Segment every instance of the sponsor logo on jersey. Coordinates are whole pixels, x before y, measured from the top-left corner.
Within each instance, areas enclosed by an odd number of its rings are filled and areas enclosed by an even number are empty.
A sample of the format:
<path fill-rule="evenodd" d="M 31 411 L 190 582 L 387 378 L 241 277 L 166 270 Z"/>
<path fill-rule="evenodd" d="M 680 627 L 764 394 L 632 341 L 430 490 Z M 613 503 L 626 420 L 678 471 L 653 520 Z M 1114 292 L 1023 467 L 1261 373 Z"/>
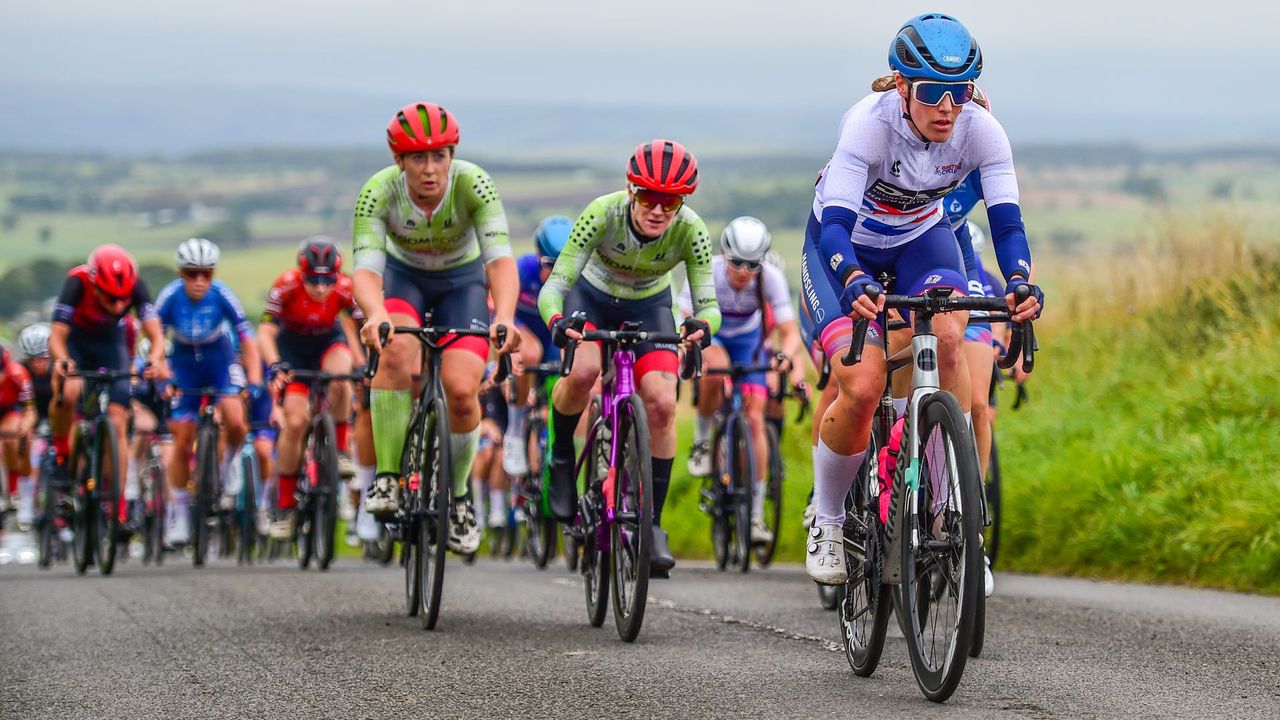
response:
<path fill-rule="evenodd" d="M 942 280 L 942 276 L 939 274 L 932 274 L 925 279 L 925 285 L 932 285 L 938 283 Z"/>
<path fill-rule="evenodd" d="M 411 229 L 416 228 L 416 221 L 411 218 L 407 218 L 404 223 L 406 228 Z"/>
<path fill-rule="evenodd" d="M 808 302 L 808 307 L 812 309 L 814 320 L 820 324 L 825 316 L 825 312 L 821 306 L 815 289 L 811 280 L 807 260 L 807 256 L 803 256 L 801 266 L 801 278 L 803 291 Z"/>
<path fill-rule="evenodd" d="M 900 177 L 901 173 L 901 160 L 895 160 L 892 164 L 890 170 L 891 175 L 895 177 Z"/>
<path fill-rule="evenodd" d="M 961 168 L 961 163 L 957 162 L 957 163 L 944 164 L 935 166 L 935 175 L 945 175 L 958 173 Z"/>
<path fill-rule="evenodd" d="M 882 179 L 877 179 L 875 183 L 865 191 L 865 198 L 873 203 L 902 212 L 910 212 L 927 206 L 951 192 L 958 185 L 957 181 L 942 187 L 911 191 L 896 186 Z"/>
<path fill-rule="evenodd" d="M 841 263 L 843 263 L 844 259 L 843 255 L 840 253 L 836 253 L 830 258 L 829 263 L 832 271 L 837 271 Z"/>

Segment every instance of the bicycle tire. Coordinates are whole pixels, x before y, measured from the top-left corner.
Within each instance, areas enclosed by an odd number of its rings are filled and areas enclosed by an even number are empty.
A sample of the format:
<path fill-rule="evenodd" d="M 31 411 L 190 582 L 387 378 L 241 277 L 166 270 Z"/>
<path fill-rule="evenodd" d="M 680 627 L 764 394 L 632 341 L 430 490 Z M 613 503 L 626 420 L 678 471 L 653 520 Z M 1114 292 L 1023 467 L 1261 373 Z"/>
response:
<path fill-rule="evenodd" d="M 526 420 L 524 441 L 528 463 L 528 473 L 526 477 L 526 488 L 531 491 L 526 493 L 525 520 L 528 527 L 528 537 L 533 564 L 540 570 L 544 570 L 555 555 L 556 539 L 556 523 L 544 510 L 544 473 L 547 430 L 545 422 L 540 416 L 534 415 Z"/>
<path fill-rule="evenodd" d="M 194 567 L 203 567 L 207 558 L 209 542 L 209 524 L 212 499 L 217 482 L 217 461 L 218 429 L 212 422 L 204 422 L 197 433 L 196 450 L 197 463 L 196 488 L 190 509 Z"/>
<path fill-rule="evenodd" d="M 879 408 L 873 421 L 866 462 L 860 467 L 846 504 L 846 517 L 843 535 L 843 548 L 849 575 L 845 584 L 837 589 L 837 606 L 843 650 L 850 667 L 857 676 L 869 677 L 877 668 L 883 652 L 890 616 L 894 611 L 892 588 L 881 581 L 884 558 L 882 535 L 879 523 L 878 499 L 871 495 L 871 483 L 878 482 L 878 452 L 883 443 L 882 435 L 891 422 L 885 423 L 879 415 L 887 409 Z"/>
<path fill-rule="evenodd" d="M 992 435 L 989 466 L 986 480 L 984 484 L 988 517 L 991 523 L 985 530 L 984 547 L 993 569 L 996 565 L 1001 537 L 1002 505 L 1002 494 L 1001 471 L 994 429 Z"/>
<path fill-rule="evenodd" d="M 918 437 L 910 438 L 917 448 L 919 486 L 916 507 L 908 506 L 902 529 L 902 619 L 914 676 L 923 694 L 932 702 L 943 702 L 953 694 L 961 680 L 972 641 L 977 600 L 982 591 L 980 484 L 974 442 L 958 401 L 947 391 L 937 391 L 925 398 L 919 405 Z M 932 474 L 939 463 L 929 455 L 935 429 L 939 431 L 933 453 L 943 452 L 948 479 L 938 526 L 947 538 L 934 538 Z M 939 583 L 957 575 L 938 565 L 940 552 L 930 550 L 925 543 L 945 544 L 951 541 L 945 555 L 959 554 L 958 583 Z M 955 616 L 934 611 L 948 589 L 954 591 Z M 939 653 L 935 628 L 954 629 Z M 913 550 L 910 538 L 918 532 L 922 551 Z M 931 647 L 925 648 L 925 625 L 929 626 Z M 958 554 L 953 539 L 960 539 Z M 923 518 L 926 524 L 917 530 Z"/>
<path fill-rule="evenodd" d="M 316 544 L 315 504 L 318 499 L 318 481 L 317 439 L 314 422 L 307 424 L 301 443 L 303 450 L 300 462 L 298 481 L 300 490 L 295 509 L 295 519 L 293 537 L 295 555 L 299 568 L 303 570 L 309 569 L 311 561 L 316 558 Z"/>
<path fill-rule="evenodd" d="M 38 516 L 37 549 L 37 564 L 40 569 L 48 569 L 51 565 L 54 558 L 54 547 L 56 507 L 54 484 L 49 470 L 50 466 L 42 462 L 40 468 L 39 482 L 40 486 L 37 496 L 41 501 L 40 512 Z"/>
<path fill-rule="evenodd" d="M 239 544 L 238 563 L 244 565 L 252 565 L 257 545 L 257 525 L 256 521 L 257 503 L 257 487 L 260 481 L 260 471 L 256 450 L 249 443 L 240 452 L 242 479 L 241 491 L 237 500 L 236 515 Z"/>
<path fill-rule="evenodd" d="M 727 420 L 717 424 L 712 440 L 711 511 L 711 541 L 714 561 L 718 570 L 725 571 L 731 559 L 731 535 L 728 516 L 729 509 L 727 499 L 729 492 L 726 488 L 730 487 L 728 470 L 730 455 L 729 444 L 731 440 Z"/>
<path fill-rule="evenodd" d="M 153 444 L 149 451 L 151 458 L 149 463 L 151 479 L 150 516 L 152 526 L 147 539 L 153 563 L 157 566 L 163 565 L 164 555 L 164 535 L 166 528 L 167 506 L 166 491 L 167 481 L 163 463 L 157 448 Z"/>
<path fill-rule="evenodd" d="M 429 521 L 420 523 L 419 536 L 420 563 L 423 567 L 420 617 L 424 630 L 434 630 L 438 620 L 442 598 L 450 514 L 453 502 L 449 420 L 447 407 L 442 396 L 431 400 L 426 409 L 426 422 L 423 437 L 422 458 L 425 471 L 419 484 L 419 505 L 431 513 Z"/>
<path fill-rule="evenodd" d="M 582 553 L 580 564 L 584 580 L 584 588 L 589 625 L 593 627 L 602 627 L 608 608 L 610 577 L 610 553 L 600 546 L 599 526 L 588 529 L 583 526 Z M 591 441 L 585 451 L 587 501 L 592 508 L 602 508 L 600 468 L 608 466 L 608 446 L 601 441 L 602 422 L 600 418 L 600 398 L 594 398 L 590 407 L 589 424 Z"/>
<path fill-rule="evenodd" d="M 772 536 L 769 541 L 754 546 L 756 559 L 761 568 L 766 568 L 771 564 L 776 552 L 778 539 L 781 534 L 781 525 L 785 468 L 782 459 L 778 431 L 773 423 L 767 423 L 766 432 L 768 447 L 768 461 L 762 519 Z"/>
<path fill-rule="evenodd" d="M 99 572 L 103 575 L 111 575 L 114 569 L 121 531 L 120 515 L 124 504 L 121 466 L 117 454 L 116 434 L 115 427 L 106 416 L 102 416 L 96 422 L 93 473 L 97 483 L 97 515 L 95 522 L 97 533 L 97 556 Z M 110 480 L 106 479 L 109 472 Z"/>
<path fill-rule="evenodd" d="M 421 460 L 418 450 L 423 442 L 421 438 L 423 422 L 422 416 L 415 411 L 410 422 L 401 456 L 401 486 L 395 490 L 401 499 L 399 521 L 400 563 L 405 575 L 404 596 L 407 616 L 414 617 L 420 613 L 423 565 L 419 562 L 418 541 L 419 527 L 424 521 L 418 502 L 418 489 L 421 483 Z"/>
<path fill-rule="evenodd" d="M 732 442 L 731 487 L 733 539 L 734 554 L 740 573 L 749 573 L 753 549 L 751 541 L 753 486 L 753 462 L 751 442 L 745 417 L 735 413 L 730 420 Z"/>
<path fill-rule="evenodd" d="M 82 576 L 86 573 L 88 565 L 94 562 L 97 531 L 94 527 L 96 496 L 96 486 L 91 482 L 92 472 L 88 450 L 81 434 L 76 431 L 73 447 L 67 467 L 67 471 L 72 480 L 72 509 L 71 522 L 73 534 L 72 551 L 73 565 L 77 574 Z"/>
<path fill-rule="evenodd" d="M 652 469 L 647 418 L 642 400 L 635 394 L 618 407 L 619 443 L 618 455 L 620 460 L 612 485 L 615 518 L 610 524 L 610 555 L 612 590 L 611 594 L 616 630 L 623 641 L 633 642 L 640 632 L 646 608 L 652 543 L 653 498 Z"/>
<path fill-rule="evenodd" d="M 326 413 L 322 417 L 315 447 L 317 481 L 312 499 L 313 517 L 312 533 L 316 563 L 319 570 L 327 571 L 333 562 L 335 554 L 337 515 L 337 505 L 339 485 L 336 433 L 332 417 Z"/>

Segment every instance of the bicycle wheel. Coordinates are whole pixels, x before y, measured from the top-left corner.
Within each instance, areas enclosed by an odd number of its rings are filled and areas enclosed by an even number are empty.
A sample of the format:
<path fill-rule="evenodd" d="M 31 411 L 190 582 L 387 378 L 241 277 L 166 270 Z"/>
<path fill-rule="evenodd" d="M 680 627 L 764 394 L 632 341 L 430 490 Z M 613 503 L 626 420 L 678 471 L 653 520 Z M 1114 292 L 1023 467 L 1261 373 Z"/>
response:
<path fill-rule="evenodd" d="M 145 542 L 147 546 L 145 552 L 157 566 L 163 564 L 165 523 L 167 503 L 165 497 L 166 479 L 162 462 L 157 448 L 153 445 L 149 449 L 147 472 L 149 484 L 148 495 L 146 502 L 148 525 Z"/>
<path fill-rule="evenodd" d="M 902 620 L 915 676 L 924 696 L 937 703 L 948 699 L 960 682 L 972 641 L 976 608 L 983 588 L 979 476 L 973 439 L 957 400 L 950 393 L 939 390 L 920 403 L 919 438 L 911 438 L 917 454 L 907 470 L 908 486 L 918 481 L 918 490 L 908 493 L 914 504 L 909 503 L 902 528 Z"/>
<path fill-rule="evenodd" d="M 545 421 L 538 415 L 531 415 L 526 422 L 524 440 L 528 461 L 528 474 L 524 483 L 525 507 L 525 521 L 528 527 L 528 539 L 531 558 L 538 569 L 544 570 L 555 553 L 556 541 L 556 522 L 544 512 L 543 493 L 543 479 L 547 432 Z"/>
<path fill-rule="evenodd" d="M 316 554 L 316 541 L 315 504 L 318 499 L 318 464 L 317 459 L 318 441 L 314 423 L 308 425 L 302 441 L 303 453 L 298 478 L 299 488 L 297 504 L 295 511 L 294 540 L 295 553 L 299 568 L 307 570 Z"/>
<path fill-rule="evenodd" d="M 424 469 L 419 486 L 419 507 L 429 512 L 419 524 L 419 539 L 420 561 L 423 568 L 421 579 L 422 586 L 420 618 L 424 629 L 434 629 L 438 619 L 442 596 L 450 514 L 453 502 L 449 422 L 444 398 L 434 398 L 427 407 L 426 423 L 420 448 L 420 459 Z"/>
<path fill-rule="evenodd" d="M 713 435 L 712 472 L 710 480 L 711 540 L 713 556 L 718 570 L 725 571 L 731 559 L 731 534 L 729 515 L 733 510 L 728 498 L 732 487 L 730 471 L 732 454 L 729 427 L 727 422 L 719 422 Z"/>
<path fill-rule="evenodd" d="M 768 461 L 762 519 L 772 536 L 769 541 L 754 546 L 757 563 L 763 568 L 770 565 L 774 556 L 781 531 L 782 503 L 782 494 L 785 471 L 782 460 L 777 427 L 770 422 L 765 430 L 768 444 Z"/>
<path fill-rule="evenodd" d="M 336 436 L 332 416 L 325 414 L 320 422 L 314 447 L 316 475 L 315 493 L 312 498 L 313 518 L 312 536 L 317 567 L 322 571 L 326 571 L 334 560 L 339 486 Z"/>
<path fill-rule="evenodd" d="M 257 487 L 260 481 L 260 470 L 256 452 L 251 445 L 245 445 L 240 454 L 242 485 L 236 503 L 236 522 L 239 541 L 238 564 L 252 566 L 257 544 L 256 510 L 257 506 Z"/>
<path fill-rule="evenodd" d="M 419 493 L 422 471 L 421 456 L 418 450 L 423 445 L 422 432 L 422 416 L 415 412 L 410 423 L 401 457 L 401 469 L 402 485 L 398 489 L 401 511 L 398 531 L 401 545 L 400 561 L 405 577 L 405 598 L 407 614 L 411 617 L 418 615 L 421 603 L 423 569 L 420 559 L 419 528 L 425 521 L 422 515 L 423 508 L 419 508 Z"/>
<path fill-rule="evenodd" d="M 125 507 L 123 496 L 123 475 L 117 451 L 115 426 L 104 415 L 96 423 L 96 445 L 94 449 L 93 475 L 97 485 L 97 496 L 95 526 L 97 533 L 97 555 L 99 571 L 104 575 L 110 575 L 114 568 L 121 531 L 121 514 Z"/>
<path fill-rule="evenodd" d="M 878 498 L 871 493 L 872 483 L 878 483 L 878 451 L 882 444 L 882 430 L 890 424 L 883 423 L 879 414 L 872 422 L 872 432 L 867 452 L 867 460 L 860 468 L 848 500 L 843 539 L 848 581 L 836 590 L 843 650 L 852 670 L 859 676 L 868 677 L 875 671 L 883 651 L 888 624 L 893 608 L 891 587 L 882 582 L 883 544 L 879 521 Z"/>
<path fill-rule="evenodd" d="M 591 509 L 595 522 L 578 526 L 582 531 L 581 549 L 582 553 L 580 563 L 584 581 L 584 588 L 589 624 L 594 627 L 602 627 L 608 606 L 610 567 L 610 554 L 600 541 L 602 528 L 598 522 L 603 510 L 604 503 L 601 495 L 603 479 L 602 474 L 609 465 L 608 458 L 609 448 L 604 439 L 605 427 L 600 419 L 599 398 L 593 400 L 590 409 L 589 423 L 591 443 L 586 450 L 586 493 L 585 504 Z"/>
<path fill-rule="evenodd" d="M 619 407 L 618 468 L 611 468 L 612 482 L 606 481 L 607 491 L 612 491 L 615 514 L 610 526 L 610 558 L 612 574 L 612 598 L 615 623 L 619 635 L 625 642 L 633 642 L 640 632 L 646 607 L 652 540 L 653 498 L 652 469 L 647 419 L 642 400 L 633 394 Z"/>
<path fill-rule="evenodd" d="M 993 429 L 991 445 L 989 466 L 985 483 L 986 503 L 988 517 L 990 524 L 985 530 L 984 549 L 993 569 L 996 565 L 1000 541 L 1002 511 L 1001 473 L 996 440 Z"/>
<path fill-rule="evenodd" d="M 36 524 L 37 530 L 37 564 L 40 569 L 49 569 L 55 554 L 54 541 L 56 533 L 55 521 L 56 509 L 56 498 L 53 480 L 49 471 L 49 465 L 42 462 L 40 467 L 39 488 L 36 495 L 40 504 L 38 511 Z"/>
<path fill-rule="evenodd" d="M 191 538 L 193 546 L 193 566 L 202 568 L 207 558 L 209 542 L 212 500 L 217 483 L 218 463 L 217 455 L 218 439 L 218 429 L 212 422 L 204 422 L 198 431 L 196 445 L 196 488 L 190 509 L 191 519 Z"/>
<path fill-rule="evenodd" d="M 730 419 L 732 456 L 731 471 L 731 483 L 733 552 L 741 573 L 749 572 L 752 552 L 751 535 L 751 520 L 753 485 L 752 452 L 747 425 L 743 416 L 735 413 Z"/>
<path fill-rule="evenodd" d="M 78 575 L 83 575 L 93 561 L 97 538 L 97 532 L 94 526 L 96 515 L 96 488 L 93 479 L 90 457 L 83 436 L 77 432 L 74 445 L 68 465 L 68 472 L 73 480 L 71 490 L 73 496 L 72 503 L 71 524 L 73 535 L 72 550 L 73 564 Z"/>

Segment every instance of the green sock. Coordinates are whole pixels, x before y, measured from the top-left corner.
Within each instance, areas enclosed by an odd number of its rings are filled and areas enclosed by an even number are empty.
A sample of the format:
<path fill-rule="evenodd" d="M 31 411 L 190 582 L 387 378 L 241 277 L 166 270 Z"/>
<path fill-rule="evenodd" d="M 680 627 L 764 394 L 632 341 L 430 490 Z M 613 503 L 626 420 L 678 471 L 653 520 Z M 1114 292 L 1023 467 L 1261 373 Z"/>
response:
<path fill-rule="evenodd" d="M 376 472 L 381 473 L 392 473 L 399 474 L 401 457 L 412 410 L 412 398 L 409 390 L 396 390 L 374 389 L 371 392 L 371 403 L 370 407 L 373 426 L 374 446 L 377 459 Z"/>
<path fill-rule="evenodd" d="M 471 470 L 478 443 L 480 433 L 479 425 L 471 431 L 459 433 L 450 433 L 450 442 L 451 460 L 453 467 L 453 482 L 455 499 L 466 496 Z"/>

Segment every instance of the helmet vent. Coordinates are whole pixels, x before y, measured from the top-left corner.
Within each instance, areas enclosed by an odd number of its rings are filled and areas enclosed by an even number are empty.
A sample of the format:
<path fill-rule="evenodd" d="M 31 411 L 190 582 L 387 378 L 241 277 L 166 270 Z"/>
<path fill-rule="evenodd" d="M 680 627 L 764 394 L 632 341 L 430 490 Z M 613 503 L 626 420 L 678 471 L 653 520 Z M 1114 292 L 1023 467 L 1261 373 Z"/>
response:
<path fill-rule="evenodd" d="M 900 62 L 907 67 L 916 68 L 922 67 L 911 54 L 905 41 L 900 36 L 895 43 L 895 51 Z"/>

